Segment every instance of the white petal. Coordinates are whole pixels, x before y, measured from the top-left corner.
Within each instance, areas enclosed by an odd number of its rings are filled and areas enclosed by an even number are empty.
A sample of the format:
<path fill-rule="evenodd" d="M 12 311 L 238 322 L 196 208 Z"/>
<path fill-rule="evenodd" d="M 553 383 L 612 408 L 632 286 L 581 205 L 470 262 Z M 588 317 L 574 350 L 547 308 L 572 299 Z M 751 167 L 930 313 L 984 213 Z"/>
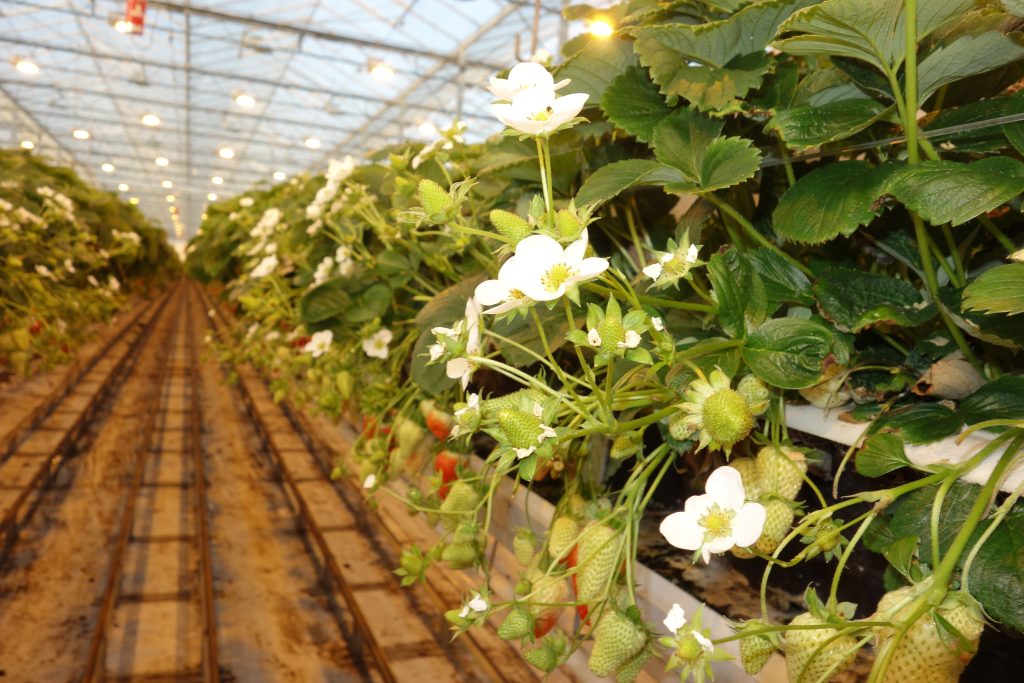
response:
<path fill-rule="evenodd" d="M 702 634 L 696 631 L 692 632 L 697 641 L 705 652 L 711 652 L 714 650 L 714 646 L 713 642 Z"/>
<path fill-rule="evenodd" d="M 515 448 L 516 455 L 518 459 L 523 459 L 529 456 L 535 451 L 535 447 L 531 447 L 527 448 Z"/>
<path fill-rule="evenodd" d="M 533 62 L 521 62 L 510 70 L 507 81 L 510 86 L 517 88 L 545 86 L 545 85 L 554 89 L 554 81 L 552 76 L 543 65 Z"/>
<path fill-rule="evenodd" d="M 656 331 L 663 331 L 664 327 L 663 320 L 659 317 L 651 317 L 651 321 L 652 325 Z"/>
<path fill-rule="evenodd" d="M 578 115 L 585 105 L 589 95 L 585 93 L 575 93 L 556 98 L 550 105 L 553 112 L 551 119 L 558 117 L 564 118 L 563 122 L 570 120 Z"/>
<path fill-rule="evenodd" d="M 642 270 L 643 274 L 650 278 L 655 280 L 659 278 L 661 274 L 663 269 L 662 264 L 657 262 L 646 266 Z"/>
<path fill-rule="evenodd" d="M 459 379 L 472 371 L 472 365 L 468 360 L 461 358 L 457 358 L 448 361 L 446 365 L 446 374 L 449 379 Z"/>
<path fill-rule="evenodd" d="M 717 468 L 710 476 L 706 484 L 706 494 L 723 508 L 731 510 L 739 510 L 745 501 L 745 494 L 740 473 L 734 468 L 727 466 Z"/>
<path fill-rule="evenodd" d="M 573 279 L 576 281 L 591 279 L 599 275 L 609 268 L 609 263 L 607 259 L 598 257 L 590 257 L 582 260 L 578 268 L 579 274 Z"/>
<path fill-rule="evenodd" d="M 732 521 L 732 532 L 736 545 L 742 547 L 747 547 L 755 543 L 762 533 L 766 518 L 766 510 L 761 504 L 750 502 L 743 505 L 737 512 Z"/>
<path fill-rule="evenodd" d="M 477 612 L 485 612 L 488 608 L 488 604 L 478 593 L 473 599 L 469 601 L 468 606 L 473 610 Z"/>
<path fill-rule="evenodd" d="M 659 528 L 661 533 L 672 546 L 687 550 L 695 550 L 701 547 L 704 539 L 705 531 L 698 523 L 698 517 L 686 511 L 671 514 L 664 519 Z"/>
<path fill-rule="evenodd" d="M 565 256 L 565 251 L 557 241 L 545 235 L 535 234 L 527 237 L 519 242 L 516 246 L 515 255 L 516 265 L 535 265 L 539 262 L 545 265 L 560 262 Z"/>
<path fill-rule="evenodd" d="M 685 261 L 688 263 L 694 263 L 698 258 L 699 251 L 696 245 L 691 244 L 688 249 Z"/>
<path fill-rule="evenodd" d="M 565 262 L 569 265 L 574 267 L 583 262 L 588 243 L 588 230 L 584 228 L 579 238 L 565 248 L 563 257 Z"/>
<path fill-rule="evenodd" d="M 618 346 L 621 348 L 635 348 L 640 344 L 641 340 L 640 334 L 633 330 L 627 330 L 625 334 L 625 338 L 623 342 L 619 342 Z"/>
<path fill-rule="evenodd" d="M 720 536 L 709 540 L 703 547 L 703 549 L 712 554 L 719 554 L 727 551 L 735 545 L 734 539 L 730 536 Z"/>
<path fill-rule="evenodd" d="M 376 475 L 371 473 L 365 478 L 362 485 L 364 489 L 372 489 L 376 485 L 377 481 Z"/>
<path fill-rule="evenodd" d="M 482 282 L 476 287 L 474 296 L 477 301 L 486 306 L 490 306 L 504 302 L 508 298 L 509 288 L 499 280 L 494 279 Z"/>
<path fill-rule="evenodd" d="M 684 511 L 693 515 L 698 519 L 706 514 L 715 503 L 714 499 L 710 495 L 703 494 L 691 496 L 684 502 Z"/>
<path fill-rule="evenodd" d="M 598 331 L 596 328 L 591 328 L 588 333 L 588 341 L 591 345 L 596 347 L 601 345 L 602 340 Z"/>
<path fill-rule="evenodd" d="M 678 603 L 674 603 L 672 607 L 663 621 L 664 626 L 672 633 L 676 634 L 686 623 L 685 613 L 683 609 Z"/>

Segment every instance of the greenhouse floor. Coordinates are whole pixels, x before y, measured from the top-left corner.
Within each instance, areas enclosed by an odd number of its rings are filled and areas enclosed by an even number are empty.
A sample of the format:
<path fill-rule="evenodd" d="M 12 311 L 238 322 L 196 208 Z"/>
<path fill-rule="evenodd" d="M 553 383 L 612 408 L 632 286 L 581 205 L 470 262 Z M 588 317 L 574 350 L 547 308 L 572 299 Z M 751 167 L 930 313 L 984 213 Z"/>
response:
<path fill-rule="evenodd" d="M 397 543 L 338 482 L 330 481 L 324 462 L 295 418 L 273 402 L 263 383 L 243 373 L 237 386 L 226 383 L 226 370 L 204 349 L 203 338 L 216 332 L 209 302 L 197 286 L 183 281 L 157 300 L 138 303 L 83 349 L 75 363 L 0 391 L 0 677 L 13 683 L 116 680 L 289 681 L 526 681 L 539 679 L 503 641 L 452 640 L 438 608 L 455 597 L 428 585 L 402 590 L 394 573 Z"/>

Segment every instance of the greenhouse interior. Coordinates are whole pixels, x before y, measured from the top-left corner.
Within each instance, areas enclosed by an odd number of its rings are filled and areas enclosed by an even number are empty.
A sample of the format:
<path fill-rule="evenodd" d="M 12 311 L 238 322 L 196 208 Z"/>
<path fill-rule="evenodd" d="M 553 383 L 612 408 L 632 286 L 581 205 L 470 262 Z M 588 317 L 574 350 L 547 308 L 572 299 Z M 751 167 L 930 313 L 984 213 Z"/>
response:
<path fill-rule="evenodd" d="M 0 92 L 0 681 L 7 683 L 542 683 L 751 683 L 1018 683 L 1024 676 L 1024 0 L 297 0 L 0 0 Z"/>

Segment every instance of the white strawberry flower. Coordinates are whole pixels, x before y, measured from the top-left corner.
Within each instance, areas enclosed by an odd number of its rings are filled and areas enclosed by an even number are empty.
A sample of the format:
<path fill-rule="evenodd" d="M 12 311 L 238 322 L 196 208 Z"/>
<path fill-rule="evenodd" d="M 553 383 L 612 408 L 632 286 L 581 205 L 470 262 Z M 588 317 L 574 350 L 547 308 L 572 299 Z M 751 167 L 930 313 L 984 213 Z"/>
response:
<path fill-rule="evenodd" d="M 250 277 L 253 279 L 257 279 L 262 278 L 273 273 L 279 264 L 278 257 L 272 254 L 271 255 L 264 257 L 254 269 L 250 273 Z"/>
<path fill-rule="evenodd" d="M 532 61 L 519 63 L 511 69 L 506 79 L 491 77 L 488 90 L 502 101 L 510 101 L 517 95 L 525 91 L 536 89 L 547 89 L 553 91 L 560 89 L 569 83 L 569 78 L 555 83 L 553 77 L 545 67 L 538 63 Z"/>
<path fill-rule="evenodd" d="M 517 288 L 513 278 L 515 265 L 513 256 L 503 264 L 499 271 L 498 278 L 484 281 L 477 286 L 474 292 L 474 297 L 481 305 L 491 307 L 484 310 L 485 314 L 499 315 L 530 303 L 530 299 Z"/>
<path fill-rule="evenodd" d="M 343 277 L 347 277 L 351 274 L 355 264 L 351 255 L 351 249 L 344 245 L 338 247 L 335 254 L 334 259 L 338 267 L 339 274 Z"/>
<path fill-rule="evenodd" d="M 673 634 L 677 634 L 680 629 L 687 623 L 684 610 L 678 603 L 675 602 L 663 621 L 665 628 Z"/>
<path fill-rule="evenodd" d="M 36 273 L 43 277 L 49 278 L 54 280 L 58 279 L 56 277 L 47 266 L 41 264 L 35 266 Z"/>
<path fill-rule="evenodd" d="M 73 262 L 71 258 L 65 258 L 63 264 L 65 268 L 68 272 L 72 274 L 76 272 Z"/>
<path fill-rule="evenodd" d="M 488 607 L 487 601 L 478 593 L 467 604 L 463 606 L 459 613 L 459 618 L 466 618 L 470 612 L 483 613 L 487 611 Z"/>
<path fill-rule="evenodd" d="M 705 563 L 709 562 L 711 554 L 723 553 L 734 547 L 747 547 L 755 543 L 762 533 L 766 518 L 766 509 L 758 503 L 747 502 L 740 473 L 732 467 L 724 466 L 716 469 L 708 478 L 705 494 L 692 496 L 686 500 L 683 511 L 671 514 L 662 521 L 659 530 L 671 545 L 686 550 L 699 551 Z"/>
<path fill-rule="evenodd" d="M 362 485 L 364 489 L 371 489 L 375 487 L 377 483 L 377 478 L 375 474 L 371 473 L 372 474 L 367 475 L 363 481 Z"/>
<path fill-rule="evenodd" d="M 652 316 L 650 320 L 653 327 L 656 331 L 664 331 L 665 327 L 662 318 L 658 317 Z"/>
<path fill-rule="evenodd" d="M 108 279 L 108 285 L 109 289 L 115 292 L 120 291 L 121 285 L 117 278 L 112 275 L 110 275 Z"/>
<path fill-rule="evenodd" d="M 467 340 L 465 346 L 465 354 L 469 356 L 477 356 L 481 351 L 480 336 L 481 306 L 475 297 L 471 297 L 466 301 L 465 312 L 465 322 L 467 330 Z M 459 379 L 464 390 L 467 386 L 477 366 L 476 363 L 466 358 L 455 358 L 448 361 L 446 365 L 446 375 L 451 379 Z"/>
<path fill-rule="evenodd" d="M 311 354 L 313 358 L 319 358 L 329 349 L 333 340 L 333 332 L 330 330 L 323 330 L 314 333 L 308 342 L 303 346 L 303 351 Z"/>
<path fill-rule="evenodd" d="M 597 329 L 592 327 L 588 332 L 587 338 L 590 345 L 595 347 L 599 347 L 602 343 L 602 339 Z"/>
<path fill-rule="evenodd" d="M 590 96 L 585 93 L 576 93 L 559 97 L 553 89 L 541 88 L 532 88 L 519 93 L 508 103 L 492 104 L 492 114 L 506 125 L 524 134 L 536 136 L 547 135 L 577 117 Z"/>
<path fill-rule="evenodd" d="M 91 287 L 98 287 L 99 283 L 97 279 L 94 275 L 90 274 L 86 278 Z"/>
<path fill-rule="evenodd" d="M 386 359 L 389 353 L 389 345 L 393 338 L 392 332 L 386 328 L 382 328 L 376 332 L 370 337 L 362 341 L 362 346 L 364 353 L 368 356 L 373 358 Z"/>
<path fill-rule="evenodd" d="M 674 258 L 674 254 L 667 252 L 658 252 L 658 258 L 655 262 L 644 267 L 641 271 L 651 279 L 656 279 L 661 276 L 664 265 L 669 262 Z"/>
<path fill-rule="evenodd" d="M 325 256 L 318 265 L 314 273 L 313 286 L 317 286 L 322 284 L 328 280 L 334 265 L 334 259 L 330 256 Z"/>
<path fill-rule="evenodd" d="M 583 282 L 597 277 L 609 267 L 609 260 L 598 257 L 585 257 L 588 241 L 588 231 L 584 228 L 579 239 L 564 248 L 556 240 L 544 235 L 532 235 L 520 241 L 516 246 L 515 254 L 502 267 L 504 274 L 499 271 L 499 281 L 503 284 L 507 282 L 511 290 L 519 292 L 524 296 L 535 301 L 550 301 L 560 298 L 571 288 Z"/>

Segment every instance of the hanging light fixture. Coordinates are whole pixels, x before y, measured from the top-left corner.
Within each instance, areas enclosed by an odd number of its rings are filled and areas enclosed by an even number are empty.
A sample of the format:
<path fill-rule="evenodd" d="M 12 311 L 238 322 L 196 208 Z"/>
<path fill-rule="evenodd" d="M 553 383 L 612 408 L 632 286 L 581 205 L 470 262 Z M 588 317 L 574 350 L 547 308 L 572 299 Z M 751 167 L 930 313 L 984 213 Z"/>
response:
<path fill-rule="evenodd" d="M 160 156 L 154 159 L 155 164 L 160 167 L 167 167 L 169 164 L 169 160 L 165 157 Z"/>
<path fill-rule="evenodd" d="M 115 171 L 115 167 L 111 162 L 106 162 L 101 165 L 101 170 L 106 173 L 111 173 Z"/>
<path fill-rule="evenodd" d="M 118 190 L 122 192 L 126 192 L 130 190 L 130 186 L 126 183 L 120 183 L 118 186 Z"/>
<path fill-rule="evenodd" d="M 235 158 L 235 152 L 232 148 L 228 147 L 223 147 L 218 149 L 218 156 L 223 159 L 229 160 Z"/>
<path fill-rule="evenodd" d="M 24 75 L 33 76 L 37 75 L 40 71 L 39 66 L 34 62 L 28 59 L 22 58 L 14 58 L 13 63 L 16 70 Z"/>
<path fill-rule="evenodd" d="M 372 77 L 379 82 L 385 83 L 389 83 L 394 80 L 395 74 L 394 68 L 382 61 L 374 60 L 369 63 L 369 72 Z"/>
<path fill-rule="evenodd" d="M 170 189 L 173 188 L 173 182 L 169 180 L 163 180 L 161 183 L 162 188 L 166 189 Z"/>
<path fill-rule="evenodd" d="M 224 179 L 220 176 L 215 176 L 211 177 L 211 183 L 215 185 L 221 185 L 224 183 Z"/>
<path fill-rule="evenodd" d="M 314 149 L 319 149 L 321 146 L 321 142 L 318 138 L 314 137 L 307 137 L 304 141 L 305 148 Z"/>
<path fill-rule="evenodd" d="M 241 92 L 234 95 L 234 101 L 236 105 L 245 108 L 252 108 L 256 103 L 255 97 L 247 93 Z"/>
<path fill-rule="evenodd" d="M 282 171 L 275 171 L 273 174 L 273 179 L 277 181 L 284 181 L 287 177 L 286 173 Z"/>
<path fill-rule="evenodd" d="M 35 144 L 32 140 L 25 139 L 20 142 L 20 148 L 27 150 L 32 150 L 35 148 Z"/>
<path fill-rule="evenodd" d="M 91 138 L 91 134 L 87 130 L 79 128 L 72 131 L 72 137 L 78 140 L 88 140 Z"/>
<path fill-rule="evenodd" d="M 161 119 L 156 114 L 150 113 L 145 113 L 141 118 L 142 124 L 148 127 L 156 127 L 160 125 Z"/>

